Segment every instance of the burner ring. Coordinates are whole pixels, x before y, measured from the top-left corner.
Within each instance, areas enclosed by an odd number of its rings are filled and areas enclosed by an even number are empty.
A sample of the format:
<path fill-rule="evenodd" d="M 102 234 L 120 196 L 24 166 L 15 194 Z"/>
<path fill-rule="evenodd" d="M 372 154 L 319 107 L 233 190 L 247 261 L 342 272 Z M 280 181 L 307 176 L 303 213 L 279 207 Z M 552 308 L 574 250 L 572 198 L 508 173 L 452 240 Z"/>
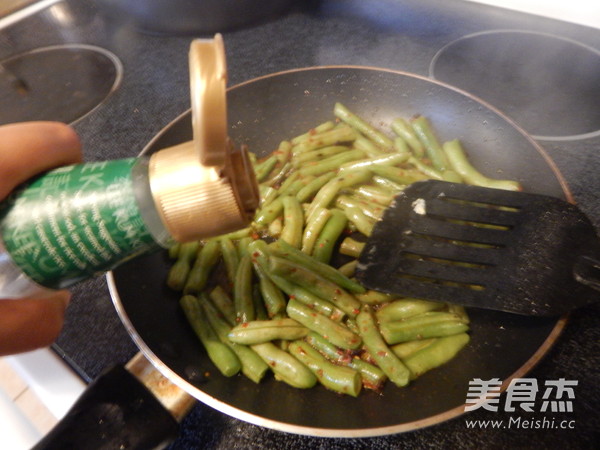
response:
<path fill-rule="evenodd" d="M 74 123 L 86 116 L 103 103 L 120 85 L 123 73 L 123 65 L 116 55 L 102 47 L 80 44 L 69 44 L 38 48 L 12 56 L 0 62 L 0 102 L 2 106 L 0 113 L 0 124 L 37 120 L 48 120 Z"/>
<path fill-rule="evenodd" d="M 493 30 L 466 35 L 448 44 L 437 52 L 430 64 L 429 71 L 430 77 L 450 84 L 476 95 L 509 115 L 536 139 L 562 141 L 592 138 L 600 135 L 600 55 L 599 50 L 574 40 L 550 34 L 516 30 Z"/>

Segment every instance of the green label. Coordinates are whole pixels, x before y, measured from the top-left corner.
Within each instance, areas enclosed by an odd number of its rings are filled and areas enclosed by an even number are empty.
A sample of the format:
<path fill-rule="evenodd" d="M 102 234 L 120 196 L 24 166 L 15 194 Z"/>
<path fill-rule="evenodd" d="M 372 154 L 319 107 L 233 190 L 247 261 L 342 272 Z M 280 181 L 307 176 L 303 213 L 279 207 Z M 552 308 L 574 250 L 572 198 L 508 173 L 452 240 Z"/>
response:
<path fill-rule="evenodd" d="M 54 170 L 36 179 L 30 184 L 14 193 L 2 206 L 0 213 L 0 232 L 6 248 L 15 264 L 32 279 L 47 287 L 60 288 L 110 269 L 127 258 L 142 253 L 155 244 L 140 216 L 139 210 L 135 201 L 131 176 L 131 169 L 136 160 L 131 159 L 75 165 Z"/>

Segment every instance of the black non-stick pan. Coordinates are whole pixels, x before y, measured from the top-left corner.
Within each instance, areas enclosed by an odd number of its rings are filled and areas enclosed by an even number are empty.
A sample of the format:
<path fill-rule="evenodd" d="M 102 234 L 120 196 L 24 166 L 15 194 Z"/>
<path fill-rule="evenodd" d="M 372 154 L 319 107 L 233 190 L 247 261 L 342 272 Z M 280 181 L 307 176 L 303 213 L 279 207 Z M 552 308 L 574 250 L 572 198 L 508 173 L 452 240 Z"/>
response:
<path fill-rule="evenodd" d="M 320 436 L 359 437 L 404 432 L 435 424 L 463 414 L 470 380 L 500 378 L 506 387 L 512 378 L 523 376 L 547 353 L 565 325 L 566 319 L 521 317 L 505 313 L 481 310 L 469 311 L 471 319 L 471 342 L 453 361 L 427 373 L 402 390 L 389 382 L 382 393 L 366 391 L 357 398 L 337 395 L 319 386 L 309 390 L 295 389 L 270 377 L 257 385 L 242 376 L 225 378 L 215 369 L 179 309 L 178 294 L 166 288 L 165 280 L 170 263 L 166 254 L 160 253 L 132 261 L 116 270 L 109 276 L 114 302 L 125 325 L 141 350 L 163 374 L 201 401 L 222 412 L 258 425 L 295 433 Z M 339 101 L 374 124 L 385 128 L 395 117 L 428 116 L 441 140 L 460 138 L 475 166 L 492 177 L 497 174 L 520 181 L 526 191 L 546 194 L 572 200 L 559 173 L 542 148 L 506 117 L 492 107 L 463 92 L 426 78 L 395 71 L 356 67 L 325 67 L 289 71 L 258 78 L 230 88 L 228 95 L 230 135 L 238 144 L 245 144 L 260 156 L 274 150 L 282 139 L 288 139 L 332 118 L 333 103 Z M 145 151 L 150 152 L 191 139 L 190 113 L 185 113 L 176 119 L 149 144 Z"/>

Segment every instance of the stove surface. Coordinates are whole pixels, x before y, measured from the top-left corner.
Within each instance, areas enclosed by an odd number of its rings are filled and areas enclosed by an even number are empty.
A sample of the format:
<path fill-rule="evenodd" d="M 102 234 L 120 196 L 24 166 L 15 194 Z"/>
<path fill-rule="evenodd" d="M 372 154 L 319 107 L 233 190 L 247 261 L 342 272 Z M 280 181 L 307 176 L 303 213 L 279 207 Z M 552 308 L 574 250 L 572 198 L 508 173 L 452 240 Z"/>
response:
<path fill-rule="evenodd" d="M 576 200 L 595 225 L 600 228 L 600 179 L 595 171 L 600 167 L 600 139 L 597 60 L 600 49 L 600 29 L 459 0 L 438 1 L 430 0 L 323 0 L 300 6 L 278 19 L 224 33 L 230 86 L 269 73 L 300 67 L 345 64 L 371 66 L 407 71 L 454 83 L 466 90 L 477 90 L 476 84 L 494 74 L 500 77 L 492 84 L 499 89 L 489 101 L 517 119 L 529 133 L 535 134 L 565 177 Z M 83 139 L 85 160 L 101 160 L 134 156 L 169 122 L 189 108 L 187 52 L 191 36 L 162 36 L 139 33 L 126 22 L 111 21 L 93 0 L 66 0 L 57 2 L 0 30 L 0 63 L 42 47 L 72 45 L 97 47 L 117 58 L 123 69 L 118 85 L 89 112 L 69 119 Z M 400 445 L 418 448 L 473 448 L 538 446 L 591 449 L 598 438 L 599 417 L 594 407 L 600 400 L 600 307 L 596 305 L 574 312 L 560 341 L 530 375 L 547 381 L 562 378 L 578 380 L 576 410 L 569 417 L 576 421 L 576 430 L 468 430 L 462 418 L 406 434 L 366 439 L 337 440 L 289 435 L 248 424 L 199 404 L 184 422 L 181 437 L 172 448 L 350 448 L 395 448 Z M 572 57 L 575 61 L 567 64 L 574 74 L 584 76 L 578 68 L 582 61 L 589 61 L 590 76 L 583 81 L 568 83 L 557 77 L 555 90 L 566 84 L 565 98 L 549 102 L 554 107 L 568 101 L 571 116 L 562 122 L 563 110 L 541 104 L 534 117 L 516 110 L 515 103 L 526 98 L 524 94 L 511 97 L 507 91 L 515 80 L 490 71 L 495 68 L 480 61 L 498 47 L 477 47 L 478 54 L 463 52 L 472 37 L 508 32 L 525 42 L 525 34 L 549 37 L 567 45 L 555 58 Z M 88 382 L 108 367 L 128 361 L 137 351 L 113 308 L 104 277 L 76 286 L 64 330 L 53 348 Z M 469 416 L 478 419 L 506 419 L 508 415 L 479 410 Z M 583 121 L 579 120 L 580 100 L 590 112 Z M 546 117 L 557 114 L 557 126 L 548 128 Z M 553 68 L 553 61 L 533 68 L 534 72 Z M 458 69 L 450 63 L 459 56 L 466 58 Z M 589 87 L 587 97 L 580 89 L 588 81 Z M 484 83 L 479 95 L 491 94 Z M 526 73 L 519 80 L 532 80 L 533 74 Z M 533 95 L 542 96 L 534 85 Z"/>

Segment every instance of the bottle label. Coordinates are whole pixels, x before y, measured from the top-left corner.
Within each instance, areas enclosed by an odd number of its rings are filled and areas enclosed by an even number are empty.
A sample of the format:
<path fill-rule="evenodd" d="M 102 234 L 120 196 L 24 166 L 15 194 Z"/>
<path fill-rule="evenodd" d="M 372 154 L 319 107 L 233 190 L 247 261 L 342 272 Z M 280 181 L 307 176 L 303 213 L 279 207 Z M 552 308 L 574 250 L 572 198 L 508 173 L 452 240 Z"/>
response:
<path fill-rule="evenodd" d="M 0 233 L 13 262 L 27 275 L 41 285 L 52 288 L 60 288 L 111 269 L 126 258 L 135 256 L 156 246 L 141 217 L 134 195 L 131 171 L 136 159 L 130 159 L 82 164 L 55 169 L 14 192 L 3 204 L 0 213 Z"/>

